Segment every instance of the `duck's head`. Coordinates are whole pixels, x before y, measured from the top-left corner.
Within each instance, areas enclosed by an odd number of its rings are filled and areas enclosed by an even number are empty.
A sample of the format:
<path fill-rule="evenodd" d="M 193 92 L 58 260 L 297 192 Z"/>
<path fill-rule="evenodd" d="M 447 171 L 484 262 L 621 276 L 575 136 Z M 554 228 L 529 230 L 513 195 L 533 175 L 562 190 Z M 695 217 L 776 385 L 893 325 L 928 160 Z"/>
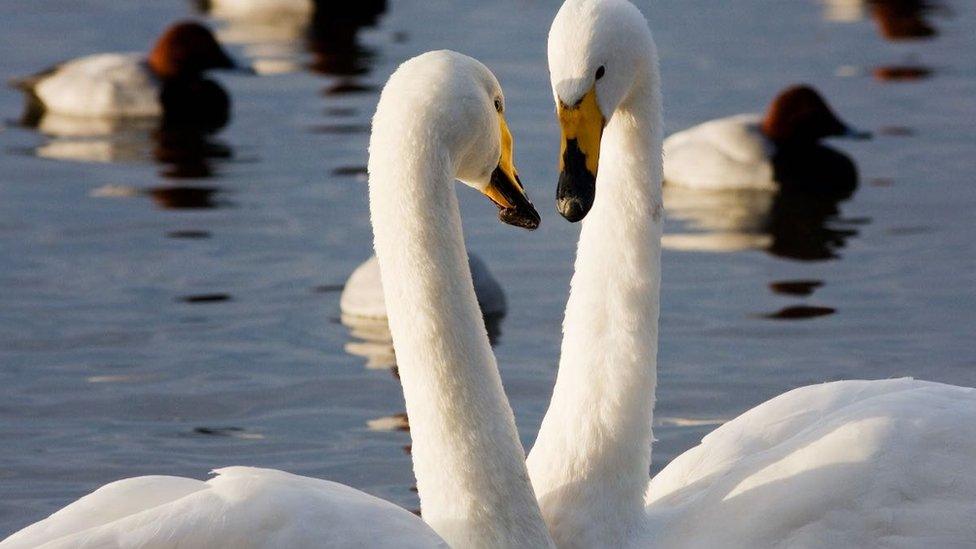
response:
<path fill-rule="evenodd" d="M 779 145 L 810 145 L 826 137 L 837 136 L 865 139 L 870 137 L 869 133 L 853 129 L 838 118 L 819 93 L 808 85 L 796 85 L 788 88 L 779 93 L 769 106 L 762 122 L 761 129 L 764 135 Z"/>
<path fill-rule="evenodd" d="M 373 122 L 373 131 L 370 143 L 370 176 L 378 170 L 409 168 L 402 165 L 406 160 L 428 158 L 432 149 L 446 157 L 452 177 L 481 192 L 498 207 L 500 221 L 532 230 L 539 226 L 540 216 L 527 196 L 514 163 L 514 141 L 505 118 L 505 99 L 498 81 L 489 69 L 475 59 L 455 52 L 443 50 L 425 53 L 403 63 L 390 78 L 383 90 Z M 387 156 L 407 147 L 406 158 L 391 158 Z"/>
<path fill-rule="evenodd" d="M 579 221 L 588 213 L 594 201 L 603 130 L 621 104 L 630 94 L 638 82 L 643 82 L 649 59 L 655 55 L 653 41 L 645 19 L 637 8 L 625 0 L 567 0 L 555 17 L 548 37 L 548 55 L 551 83 L 562 133 L 557 194 L 557 209 L 568 221 Z"/>
<path fill-rule="evenodd" d="M 159 38 L 150 52 L 148 63 L 154 74 L 161 79 L 197 78 L 205 71 L 213 69 L 230 69 L 249 70 L 239 66 L 222 47 L 208 28 L 196 22 L 185 21 L 171 25 Z"/>

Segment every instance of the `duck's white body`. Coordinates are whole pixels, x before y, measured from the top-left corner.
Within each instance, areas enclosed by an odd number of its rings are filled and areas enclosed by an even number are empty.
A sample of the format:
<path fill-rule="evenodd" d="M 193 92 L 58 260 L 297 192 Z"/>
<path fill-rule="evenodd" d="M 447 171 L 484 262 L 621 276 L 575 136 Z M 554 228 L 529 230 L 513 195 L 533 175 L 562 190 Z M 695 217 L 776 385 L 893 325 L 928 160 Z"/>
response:
<path fill-rule="evenodd" d="M 79 117 L 151 117 L 160 115 L 162 111 L 160 100 L 160 83 L 148 68 L 144 53 L 102 53 L 83 57 L 66 62 L 56 67 L 49 73 L 39 77 L 33 91 L 47 111 L 63 115 Z"/>
<path fill-rule="evenodd" d="M 383 294 L 383 287 L 377 260 L 375 255 L 355 268 L 344 286 L 340 299 L 340 309 L 343 315 L 357 317 L 382 320 L 387 318 L 386 306 Z M 506 312 L 506 302 L 504 292 L 483 261 L 473 254 L 469 254 L 468 259 L 475 292 L 479 306 L 484 315 L 500 315 Z"/>
<path fill-rule="evenodd" d="M 230 467 L 215 471 L 218 475 L 206 482 L 182 477 L 150 476 L 125 479 L 104 486 L 45 519 L 26 528 L 0 543 L 2 549 L 166 548 L 185 547 L 231 547 L 245 549 L 343 547 L 446 547 L 445 543 L 419 518 L 400 507 L 340 484 L 274 470 L 245 467 Z"/>
<path fill-rule="evenodd" d="M 667 184 L 702 190 L 724 190 L 744 189 L 776 190 L 772 160 L 776 146 L 760 132 L 761 114 L 742 114 L 709 121 L 673 134 L 664 140 L 664 179 Z"/>
<path fill-rule="evenodd" d="M 679 456 L 653 479 L 648 479 L 653 435 L 651 427 L 656 386 L 661 244 L 661 124 L 660 85 L 653 42 L 635 8 L 623 0 L 569 0 L 555 18 L 549 44 L 550 70 L 557 99 L 568 106 L 592 83 L 594 66 L 606 62 L 606 82 L 614 65 L 630 67 L 626 87 L 612 81 L 595 84 L 603 114 L 609 118 L 603 132 L 595 199 L 582 227 L 570 298 L 567 306 L 559 370 L 552 400 L 527 463 L 550 532 L 558 547 L 739 548 L 774 547 L 807 548 L 860 548 L 975 547 L 976 539 L 976 390 L 913 380 L 845 381 L 801 388 L 772 399 L 715 430 L 697 447 Z M 626 58 L 637 50 L 640 62 Z"/>
<path fill-rule="evenodd" d="M 209 0 L 209 11 L 213 16 L 227 18 L 251 18 L 294 17 L 298 15 L 310 15 L 314 9 L 314 0 Z"/>
<path fill-rule="evenodd" d="M 377 108 L 370 144 L 370 204 L 377 255 L 383 272 L 390 325 L 411 426 L 412 456 L 424 521 L 400 508 L 344 486 L 278 471 L 236 467 L 221 470 L 211 482 L 175 477 L 140 477 L 109 485 L 0 543 L 0 548 L 117 548 L 237 547 L 257 549 L 343 547 L 551 547 L 525 468 L 524 455 L 475 297 L 467 264 L 454 185 L 455 177 L 487 186 L 493 167 L 500 164 L 503 131 L 493 101 L 501 101 L 501 89 L 491 72 L 477 61 L 453 52 L 432 52 L 407 61 L 390 77 Z"/>

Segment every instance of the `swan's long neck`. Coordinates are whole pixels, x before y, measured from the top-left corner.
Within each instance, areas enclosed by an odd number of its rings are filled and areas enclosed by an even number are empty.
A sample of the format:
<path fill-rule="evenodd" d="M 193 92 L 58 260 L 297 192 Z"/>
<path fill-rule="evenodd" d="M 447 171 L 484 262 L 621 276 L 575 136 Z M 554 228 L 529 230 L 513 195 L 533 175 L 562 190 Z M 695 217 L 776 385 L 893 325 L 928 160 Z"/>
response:
<path fill-rule="evenodd" d="M 530 475 L 549 527 L 558 546 L 614 545 L 613 541 L 629 539 L 643 522 L 644 496 L 649 478 L 658 337 L 662 208 L 662 154 L 661 113 L 656 61 L 651 59 L 645 75 L 613 115 L 604 133 L 594 205 L 583 222 L 565 319 L 560 363 L 553 396 L 528 462 Z"/>
<path fill-rule="evenodd" d="M 411 430 L 413 463 L 424 520 L 454 547 L 545 547 L 551 545 L 530 485 L 512 411 L 507 402 L 474 292 L 464 245 L 450 158 L 439 148 L 437 136 L 415 123 L 414 127 L 374 128 L 374 132 L 387 130 L 392 136 L 375 135 L 371 144 L 370 173 L 370 208 L 389 319 Z M 419 149 L 404 151 L 404 134 L 420 144 Z"/>

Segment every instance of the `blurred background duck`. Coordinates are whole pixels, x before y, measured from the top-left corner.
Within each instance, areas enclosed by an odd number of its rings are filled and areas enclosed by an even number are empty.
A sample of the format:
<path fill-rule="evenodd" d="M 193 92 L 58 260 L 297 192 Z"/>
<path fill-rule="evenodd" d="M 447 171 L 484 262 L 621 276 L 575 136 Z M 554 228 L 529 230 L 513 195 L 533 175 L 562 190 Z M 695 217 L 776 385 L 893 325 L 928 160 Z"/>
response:
<path fill-rule="evenodd" d="M 833 193 L 851 193 L 856 185 L 856 172 L 850 159 L 844 155 L 819 143 L 822 139 L 833 136 L 866 139 L 870 134 L 853 129 L 840 120 L 817 91 L 806 85 L 795 85 L 780 92 L 764 114 L 741 114 L 709 121 L 671 135 L 664 142 L 664 176 L 666 184 L 704 190 L 758 189 L 771 190 L 788 187 Z"/>
<path fill-rule="evenodd" d="M 204 78 L 204 73 L 212 69 L 239 69 L 238 65 L 221 46 L 208 28 L 196 22 L 184 21 L 170 26 L 156 42 L 148 55 L 139 53 L 106 53 L 89 55 L 62 63 L 40 73 L 14 81 L 13 85 L 27 93 L 31 110 L 68 116 L 122 118 L 161 117 L 172 119 L 226 119 L 230 101 L 225 91 L 213 81 Z"/>
<path fill-rule="evenodd" d="M 212 174 L 211 160 L 229 158 L 231 154 L 228 147 L 211 139 L 210 135 L 225 126 L 230 118 L 230 97 L 221 85 L 205 76 L 210 69 L 233 69 L 245 72 L 222 47 L 208 28 L 192 20 L 174 23 L 159 37 L 148 55 L 140 53 L 104 53 L 85 56 L 55 66 L 48 70 L 13 82 L 29 98 L 20 124 L 34 128 L 51 138 L 33 151 L 37 156 L 60 160 L 113 163 L 151 160 L 163 165 L 165 177 L 198 177 Z"/>

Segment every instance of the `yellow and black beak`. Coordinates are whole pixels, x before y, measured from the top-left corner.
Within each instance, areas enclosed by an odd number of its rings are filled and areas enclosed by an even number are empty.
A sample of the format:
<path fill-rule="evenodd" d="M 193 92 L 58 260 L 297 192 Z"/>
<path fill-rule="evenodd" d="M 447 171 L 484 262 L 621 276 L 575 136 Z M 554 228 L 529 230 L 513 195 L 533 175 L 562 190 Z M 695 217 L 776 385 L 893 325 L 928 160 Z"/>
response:
<path fill-rule="evenodd" d="M 569 107 L 559 99 L 557 110 L 562 135 L 560 161 L 560 171 L 557 189 L 557 209 L 563 217 L 572 222 L 580 221 L 586 216 L 592 206 L 595 195 L 595 186 L 599 160 L 601 139 L 605 121 L 598 105 L 595 86 L 575 104 Z"/>
<path fill-rule="evenodd" d="M 498 165 L 491 175 L 489 184 L 483 191 L 499 208 L 499 219 L 508 224 L 532 230 L 536 229 L 540 222 L 540 216 L 528 198 L 521 183 L 513 161 L 514 151 L 514 141 L 503 115 L 498 113 L 501 141 L 501 153 Z"/>

